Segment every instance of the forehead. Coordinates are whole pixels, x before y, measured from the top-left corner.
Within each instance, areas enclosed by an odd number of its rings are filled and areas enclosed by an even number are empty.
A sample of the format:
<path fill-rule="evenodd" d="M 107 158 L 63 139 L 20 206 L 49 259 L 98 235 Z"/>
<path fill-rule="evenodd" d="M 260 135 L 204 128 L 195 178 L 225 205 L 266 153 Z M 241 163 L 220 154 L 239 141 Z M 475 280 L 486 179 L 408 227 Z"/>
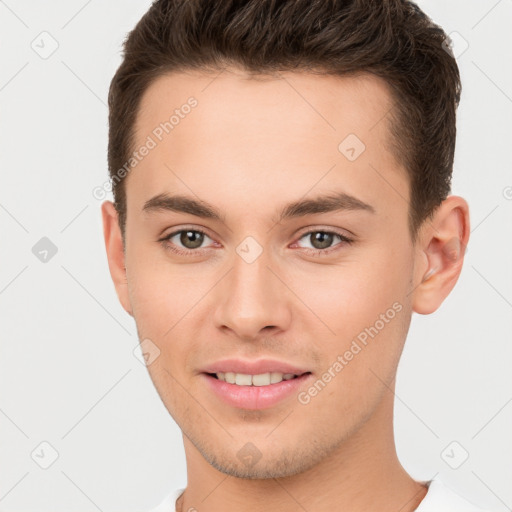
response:
<path fill-rule="evenodd" d="M 154 121 L 168 119 L 175 109 L 179 109 L 192 97 L 197 100 L 199 108 L 195 108 L 193 131 L 196 136 L 215 130 L 220 136 L 226 132 L 233 136 L 232 128 L 243 129 L 243 135 L 256 133 L 260 136 L 280 134 L 280 141 L 294 137 L 314 140 L 328 135 L 336 142 L 347 130 L 351 130 L 362 138 L 369 135 L 367 131 L 376 129 L 375 135 L 383 135 L 381 143 L 387 140 L 388 130 L 383 118 L 392 107 L 390 90 L 385 81 L 371 74 L 333 76 L 299 72 L 280 72 L 272 76 L 250 75 L 246 72 L 230 68 L 216 72 L 186 71 L 167 74 L 156 79 L 146 90 L 141 99 L 135 127 L 136 134 L 143 135 L 152 128 Z M 190 136 L 187 126 L 192 123 L 183 123 L 179 130 L 172 130 L 176 141 L 180 134 Z M 287 128 L 283 134 L 281 128 Z"/>
<path fill-rule="evenodd" d="M 306 73 L 288 72 L 273 76 L 250 76 L 244 72 L 231 69 L 212 73 L 191 71 L 168 74 L 156 79 L 145 92 L 141 100 L 134 131 L 134 150 L 143 145 L 149 136 L 156 145 L 128 177 L 136 186 L 126 188 L 137 188 L 140 202 L 164 191 L 192 192 L 211 203 L 212 193 L 222 202 L 222 191 L 226 190 L 226 201 L 245 196 L 247 201 L 261 197 L 280 199 L 285 194 L 295 199 L 313 189 L 320 192 L 341 184 L 346 192 L 374 204 L 391 199 L 396 204 L 400 194 L 407 204 L 408 188 L 405 178 L 391 152 L 388 114 L 392 107 L 389 89 L 383 80 L 370 74 L 338 77 Z"/>

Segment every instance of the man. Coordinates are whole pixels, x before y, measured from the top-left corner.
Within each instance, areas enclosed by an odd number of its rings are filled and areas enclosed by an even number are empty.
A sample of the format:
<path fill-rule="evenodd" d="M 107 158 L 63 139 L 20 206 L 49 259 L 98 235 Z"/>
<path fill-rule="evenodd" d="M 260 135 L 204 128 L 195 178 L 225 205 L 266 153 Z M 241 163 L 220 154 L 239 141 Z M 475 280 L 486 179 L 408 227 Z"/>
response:
<path fill-rule="evenodd" d="M 436 311 L 458 281 L 469 236 L 469 209 L 465 199 L 449 194 L 455 143 L 455 114 L 460 96 L 459 72 L 443 33 L 416 5 L 402 1 L 261 1 L 224 2 L 168 0 L 155 2 L 126 39 L 123 61 L 112 81 L 109 97 L 110 116 L 109 165 L 115 201 L 101 205 L 110 271 L 122 306 L 134 318 L 153 382 L 166 408 L 182 430 L 187 463 L 188 487 L 171 492 L 155 511 L 370 511 L 463 511 L 479 510 L 438 481 L 418 482 L 408 475 L 396 456 L 392 422 L 395 375 L 413 312 L 426 315 Z"/>

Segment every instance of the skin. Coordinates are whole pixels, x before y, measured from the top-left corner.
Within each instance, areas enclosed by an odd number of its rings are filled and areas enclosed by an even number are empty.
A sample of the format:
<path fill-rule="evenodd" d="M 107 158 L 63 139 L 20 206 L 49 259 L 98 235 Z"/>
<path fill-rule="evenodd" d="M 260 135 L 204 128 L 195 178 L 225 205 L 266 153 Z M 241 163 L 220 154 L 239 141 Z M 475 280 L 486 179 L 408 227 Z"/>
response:
<path fill-rule="evenodd" d="M 186 455 L 188 484 L 176 510 L 198 509 L 214 512 L 227 509 L 295 512 L 301 507 L 312 512 L 339 510 L 414 511 L 425 495 L 427 486 L 410 478 L 397 458 L 393 434 L 393 403 L 396 371 L 413 312 L 427 315 L 437 310 L 460 276 L 469 233 L 469 208 L 463 197 L 449 196 L 421 228 L 415 245 L 408 234 L 409 183 L 406 173 L 391 154 L 387 113 L 392 106 L 386 83 L 374 76 L 331 77 L 295 72 L 257 79 L 231 67 L 217 74 L 183 72 L 161 76 L 144 92 L 136 124 L 135 148 L 143 144 L 148 134 L 192 95 L 199 103 L 126 177 L 127 205 L 126 246 L 125 253 L 114 205 L 108 200 L 101 205 L 109 269 L 122 307 L 135 318 L 139 339 L 149 338 L 162 352 L 147 368 L 162 401 L 182 431 Z M 219 400 L 204 384 L 199 372 L 208 364 L 231 356 L 245 359 L 276 358 L 308 369 L 316 380 L 345 352 L 358 334 L 377 320 L 397 301 L 403 308 L 306 406 L 295 395 L 270 408 L 256 411 L 230 407 Z M 285 204 L 335 190 L 342 190 L 373 206 L 375 212 L 352 210 L 314 214 L 277 223 L 277 214 Z M 210 203 L 222 213 L 222 221 L 169 211 L 142 212 L 145 201 L 163 192 L 181 194 Z M 199 249 L 183 245 L 178 234 L 172 240 L 178 248 L 197 252 L 186 256 L 173 253 L 157 240 L 180 229 L 202 229 L 208 233 Z M 337 232 L 354 239 L 352 245 L 333 237 L 330 252 L 313 257 L 315 237 L 304 234 L 312 231 Z M 352 132 L 367 146 L 355 161 L 350 161 L 337 149 L 341 141 Z M 264 249 L 260 256 L 249 265 L 235 249 L 249 235 Z M 236 454 L 250 441 L 262 456 L 250 467 Z M 432 267 L 436 273 L 423 279 Z"/>

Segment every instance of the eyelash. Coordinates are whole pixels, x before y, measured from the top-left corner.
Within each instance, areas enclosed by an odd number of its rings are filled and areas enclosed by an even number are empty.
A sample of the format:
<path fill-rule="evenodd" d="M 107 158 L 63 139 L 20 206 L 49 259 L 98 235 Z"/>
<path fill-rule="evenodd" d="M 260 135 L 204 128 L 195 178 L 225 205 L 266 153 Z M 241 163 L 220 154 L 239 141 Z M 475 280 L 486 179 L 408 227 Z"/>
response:
<path fill-rule="evenodd" d="M 340 238 L 341 242 L 333 246 L 326 249 L 306 249 L 309 255 L 316 257 L 325 255 L 337 250 L 341 246 L 346 244 L 350 245 L 355 241 L 335 231 L 331 231 L 315 229 L 304 233 L 298 238 L 298 240 L 315 233 L 321 233 L 334 235 Z M 189 231 L 202 234 L 210 238 L 206 232 L 200 229 L 192 229 L 186 228 L 175 231 L 157 241 L 162 243 L 164 248 L 182 256 L 189 256 L 193 254 L 202 252 L 201 249 L 205 249 L 207 248 L 193 249 L 182 249 L 175 246 L 175 244 L 168 244 L 171 238 L 180 233 Z"/>

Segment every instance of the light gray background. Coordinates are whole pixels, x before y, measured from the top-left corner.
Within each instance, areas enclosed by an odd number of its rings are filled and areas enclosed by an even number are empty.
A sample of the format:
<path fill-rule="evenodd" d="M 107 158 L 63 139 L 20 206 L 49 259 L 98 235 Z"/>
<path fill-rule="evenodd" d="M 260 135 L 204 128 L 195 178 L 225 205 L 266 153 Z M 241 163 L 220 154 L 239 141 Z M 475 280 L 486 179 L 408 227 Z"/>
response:
<path fill-rule="evenodd" d="M 150 1 L 0 1 L 0 94 L 1 110 L 0 135 L 2 182 L 0 191 L 1 245 L 0 304 L 3 322 L 0 367 L 0 466 L 0 511 L 141 511 L 156 505 L 169 490 L 186 485 L 185 462 L 180 431 L 165 410 L 142 364 L 132 353 L 137 344 L 135 325 L 118 302 L 107 267 L 98 202 L 91 190 L 107 181 L 107 89 L 120 60 L 121 42 L 149 6 Z M 438 474 L 457 491 L 478 503 L 502 511 L 512 508 L 512 381 L 511 377 L 512 259 L 512 224 L 511 125 L 512 105 L 511 38 L 512 1 L 435 1 L 419 1 L 420 6 L 453 37 L 456 53 L 467 48 L 458 58 L 464 88 L 459 113 L 453 193 L 465 197 L 470 205 L 472 231 L 463 272 L 453 292 L 437 312 L 428 316 L 414 315 L 398 376 L 395 423 L 397 446 L 403 465 L 415 478 L 426 479 Z M 31 251 L 42 237 L 49 237 L 59 251 L 44 264 Z M 30 45 L 51 49 L 52 38 L 59 44 L 57 50 L 45 60 Z M 41 442 L 49 442 L 59 457 L 47 470 L 38 465 L 50 461 L 51 450 Z M 465 449 L 470 457 L 456 470 L 447 465 L 461 460 Z M 449 459 L 440 454 L 453 441 L 459 443 L 448 448 Z"/>

